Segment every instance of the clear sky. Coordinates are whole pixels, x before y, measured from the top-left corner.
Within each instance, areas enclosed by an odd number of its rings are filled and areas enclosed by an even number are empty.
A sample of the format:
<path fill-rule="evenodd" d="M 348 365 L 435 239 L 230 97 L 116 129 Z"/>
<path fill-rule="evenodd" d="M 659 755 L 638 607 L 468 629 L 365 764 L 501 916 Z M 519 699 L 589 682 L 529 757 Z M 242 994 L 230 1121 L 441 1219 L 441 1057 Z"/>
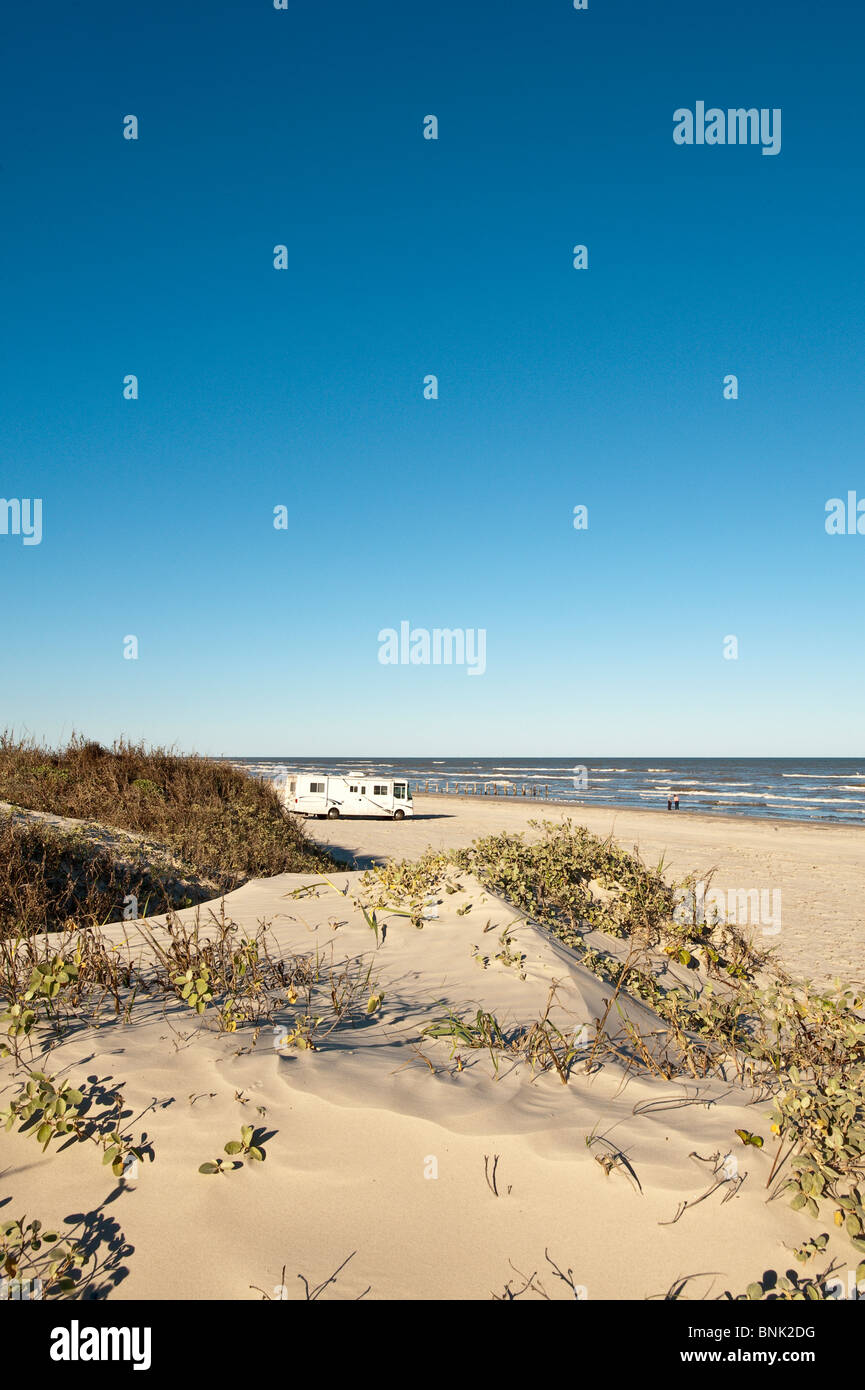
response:
<path fill-rule="evenodd" d="M 54 742 L 75 729 L 106 742 L 121 734 L 206 752 L 431 755 L 862 755 L 864 536 L 827 536 L 825 502 L 864 488 L 862 8 L 846 3 L 593 0 L 580 12 L 567 0 L 287 0 L 152 0 L 142 4 L 49 2 L 6 9 L 0 89 L 3 443 L 0 496 L 43 499 L 42 544 L 0 534 L 0 723 Z M 782 152 L 766 157 L 758 146 L 676 146 L 672 113 L 695 105 L 782 109 Z M 406 620 L 414 627 L 486 630 L 486 669 L 380 664 L 378 632 Z M 727 373 L 739 377 L 739 400 L 722 398 Z M 138 116 L 138 140 L 123 139 L 123 116 Z M 573 269 L 574 245 L 588 246 L 588 269 Z M 123 399 L 126 375 L 138 375 L 139 399 Z M 439 399 L 423 399 L 426 375 L 438 375 Z M 588 530 L 573 529 L 576 505 L 588 506 Z M 739 638 L 739 660 L 723 659 L 728 635 Z M 429 114 L 439 118 L 438 141 L 422 137 Z M 278 244 L 288 247 L 288 270 L 273 269 Z M 139 639 L 138 660 L 123 659 L 128 635 Z"/>

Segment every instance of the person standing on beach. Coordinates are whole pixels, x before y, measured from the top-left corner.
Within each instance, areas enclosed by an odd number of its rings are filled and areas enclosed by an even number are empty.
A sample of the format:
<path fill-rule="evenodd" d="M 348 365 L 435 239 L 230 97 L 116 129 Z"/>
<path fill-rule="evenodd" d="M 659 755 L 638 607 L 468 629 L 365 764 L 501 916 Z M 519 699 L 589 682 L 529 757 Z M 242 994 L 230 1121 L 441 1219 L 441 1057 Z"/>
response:
<path fill-rule="evenodd" d="M 677 793 L 673 800 L 673 806 L 676 811 L 680 810 L 679 809 L 679 797 Z"/>
<path fill-rule="evenodd" d="M 667 809 L 669 812 L 672 808 L 672 802 L 671 797 L 668 793 L 667 805 Z"/>

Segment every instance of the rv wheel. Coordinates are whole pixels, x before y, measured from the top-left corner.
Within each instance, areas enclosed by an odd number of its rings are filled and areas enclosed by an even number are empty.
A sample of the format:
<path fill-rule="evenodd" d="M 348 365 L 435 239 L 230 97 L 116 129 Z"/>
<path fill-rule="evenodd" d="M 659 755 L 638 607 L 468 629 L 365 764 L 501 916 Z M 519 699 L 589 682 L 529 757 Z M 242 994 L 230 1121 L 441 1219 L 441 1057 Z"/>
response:
<path fill-rule="evenodd" d="M 337 807 L 331 807 L 327 813 L 327 817 L 331 819 L 339 818 L 340 813 Z"/>
<path fill-rule="evenodd" d="M 405 816 L 405 812 L 401 809 L 397 809 L 394 813 L 393 818 L 396 820 L 402 820 Z"/>

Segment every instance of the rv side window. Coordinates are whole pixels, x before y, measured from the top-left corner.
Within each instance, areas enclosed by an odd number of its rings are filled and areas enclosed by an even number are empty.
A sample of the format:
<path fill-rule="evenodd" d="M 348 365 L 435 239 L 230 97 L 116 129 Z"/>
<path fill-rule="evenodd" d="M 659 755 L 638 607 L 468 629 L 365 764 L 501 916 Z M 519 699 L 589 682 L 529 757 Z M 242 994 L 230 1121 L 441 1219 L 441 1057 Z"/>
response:
<path fill-rule="evenodd" d="M 322 782 L 310 782 L 310 793 L 323 793 L 325 789 L 325 784 Z"/>
<path fill-rule="evenodd" d="M 361 789 L 361 794 L 365 795 L 366 793 L 366 786 L 362 786 Z"/>
<path fill-rule="evenodd" d="M 358 789 L 356 785 L 350 785 L 349 789 L 351 793 L 357 793 Z"/>
<path fill-rule="evenodd" d="M 294 795 L 296 791 L 296 780 L 292 779 L 290 783 L 290 794 Z"/>
<path fill-rule="evenodd" d="M 381 796 L 387 795 L 387 786 L 383 784 L 374 785 L 373 794 Z"/>
<path fill-rule="evenodd" d="M 394 797 L 397 799 L 405 799 L 406 795 L 406 784 L 396 783 L 394 785 Z"/>

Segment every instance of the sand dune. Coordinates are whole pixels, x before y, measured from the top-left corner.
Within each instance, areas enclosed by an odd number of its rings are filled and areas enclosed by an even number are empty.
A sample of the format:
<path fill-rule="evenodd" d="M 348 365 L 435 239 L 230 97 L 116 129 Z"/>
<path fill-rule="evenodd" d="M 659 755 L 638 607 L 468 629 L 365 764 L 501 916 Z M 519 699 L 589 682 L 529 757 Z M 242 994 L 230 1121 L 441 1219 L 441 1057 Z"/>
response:
<path fill-rule="evenodd" d="M 42 1156 L 36 1143 L 16 1132 L 0 1134 L 0 1162 L 12 1209 L 64 1227 L 79 1224 L 102 1266 L 88 1295 L 156 1299 L 248 1298 L 278 1294 L 284 1266 L 286 1297 L 299 1298 L 348 1262 L 321 1298 L 488 1299 L 535 1278 L 529 1297 L 630 1299 L 662 1296 L 687 1275 L 689 1297 L 741 1291 L 766 1269 L 790 1266 L 789 1248 L 815 1233 L 812 1223 L 766 1192 L 774 1147 L 743 1147 L 734 1130 L 768 1132 L 767 1103 L 737 1081 L 670 1081 L 629 1072 L 612 1058 L 590 1076 L 577 1064 L 566 1087 L 555 1074 L 504 1059 L 496 1070 L 488 1052 L 460 1049 L 458 1062 L 446 1040 L 420 1036 L 423 1026 L 453 1009 L 463 1016 L 487 1010 L 509 1033 L 538 1019 L 555 983 L 554 1020 L 568 1036 L 601 1015 L 610 992 L 562 945 L 462 874 L 458 893 L 442 895 L 437 916 L 418 929 L 406 918 L 383 912 L 377 939 L 355 900 L 363 896 L 358 873 L 344 872 L 328 884 L 297 874 L 250 882 L 224 899 L 225 914 L 249 933 L 266 920 L 278 955 L 317 954 L 321 969 L 370 975 L 362 993 L 383 991 L 384 1003 L 371 1017 L 361 1011 L 307 1052 L 285 1046 L 285 1031 L 223 1033 L 175 1001 L 138 1004 L 134 1023 L 125 1026 L 106 1008 L 99 1027 L 85 1026 L 52 1048 L 42 1065 L 76 1083 L 90 1076 L 109 1088 L 120 1086 L 153 1157 L 140 1162 L 136 1180 L 116 1182 L 87 1142 Z M 197 1169 L 246 1123 L 254 1125 L 267 1159 L 222 1176 L 203 1176 Z M 419 820 L 409 827 L 340 823 L 335 830 L 350 842 L 387 844 L 388 831 L 421 838 L 448 833 L 445 824 Z M 119 950 L 146 964 L 152 950 L 138 923 L 104 929 Z M 491 948 L 511 923 L 518 963 L 504 964 Z M 624 1012 L 647 1031 L 654 1017 L 633 999 Z M 848 1264 L 850 1247 L 833 1235 L 829 1253 Z M 181 921 L 206 920 L 204 909 L 188 909 Z M 293 896 L 301 886 L 318 882 L 309 895 Z M 487 1180 L 494 1158 L 496 1195 Z"/>
<path fill-rule="evenodd" d="M 723 890 L 781 892 L 781 931 L 765 936 L 765 944 L 776 947 L 780 960 L 794 973 L 823 983 L 837 976 L 850 983 L 865 983 L 865 830 L 856 826 L 776 821 L 680 813 L 553 805 L 515 799 L 438 796 L 415 796 L 416 817 L 401 823 L 368 820 L 308 821 L 309 832 L 317 841 L 362 864 L 387 857 L 416 858 L 426 848 L 465 847 L 478 837 L 508 831 L 528 831 L 532 819 L 561 820 L 568 817 L 600 836 L 611 834 L 625 849 L 636 847 L 645 862 L 654 866 L 663 857 L 671 881 L 693 871 L 705 874 L 717 867 L 712 886 Z"/>

